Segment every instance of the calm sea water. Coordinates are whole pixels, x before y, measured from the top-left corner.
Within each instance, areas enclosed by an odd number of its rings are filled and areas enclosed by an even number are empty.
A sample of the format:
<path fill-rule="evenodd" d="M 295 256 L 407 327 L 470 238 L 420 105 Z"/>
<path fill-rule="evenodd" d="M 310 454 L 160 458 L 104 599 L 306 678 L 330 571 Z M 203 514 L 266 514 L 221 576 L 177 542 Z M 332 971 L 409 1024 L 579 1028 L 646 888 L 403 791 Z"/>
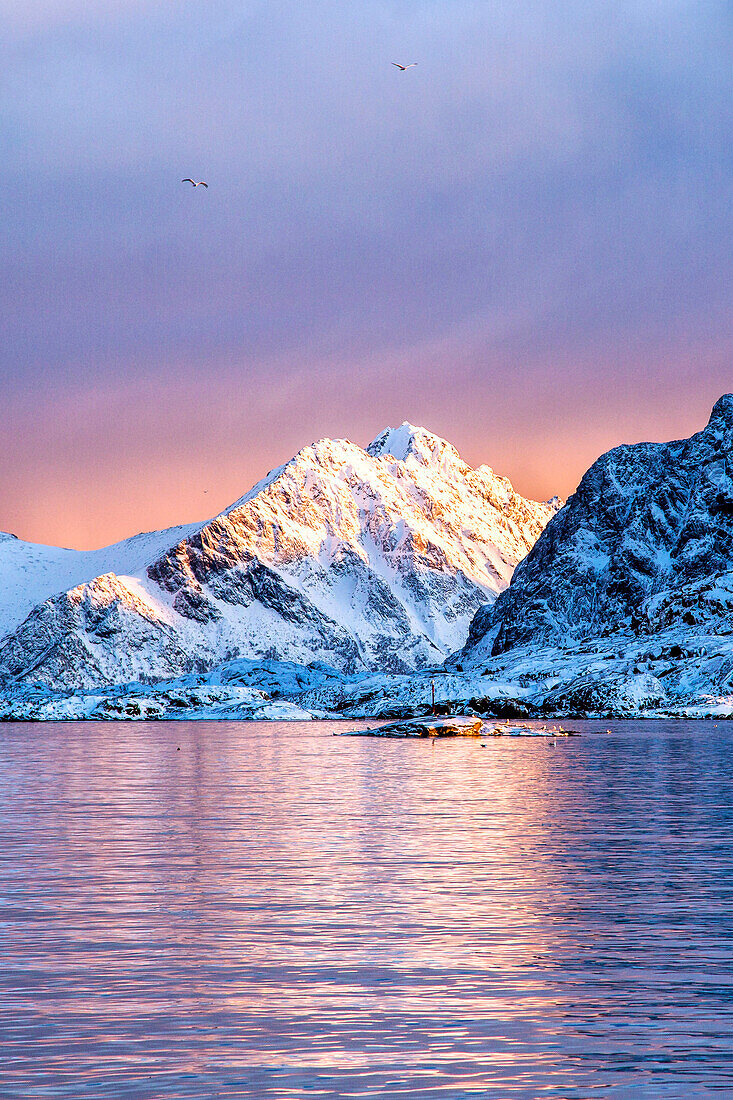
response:
<path fill-rule="evenodd" d="M 228 1097 L 327 1098 L 340 1097 L 564 1097 L 733 1095 L 733 724 L 659 723 L 574 723 L 585 735 L 550 746 L 542 740 L 403 742 L 333 737 L 339 723 L 197 723 L 0 725 L 0 1094 L 4 1097 Z"/>

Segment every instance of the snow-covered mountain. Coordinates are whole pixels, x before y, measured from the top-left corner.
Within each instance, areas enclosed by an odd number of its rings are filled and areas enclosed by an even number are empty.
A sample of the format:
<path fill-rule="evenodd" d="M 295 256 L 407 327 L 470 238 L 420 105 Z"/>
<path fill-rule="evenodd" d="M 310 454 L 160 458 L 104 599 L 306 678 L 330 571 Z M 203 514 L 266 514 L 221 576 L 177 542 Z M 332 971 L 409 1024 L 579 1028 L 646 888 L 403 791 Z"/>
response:
<path fill-rule="evenodd" d="M 0 585 L 7 593 L 0 608 L 0 679 L 78 690 L 99 684 L 176 676 L 238 658 L 286 660 L 306 664 L 322 660 L 350 673 L 371 668 L 409 670 L 436 663 L 463 644 L 476 609 L 496 599 L 558 505 L 525 500 L 485 465 L 471 470 L 448 443 L 423 429 L 404 424 L 381 434 L 364 450 L 345 440 L 321 440 L 270 474 L 239 501 L 207 523 L 145 535 L 88 554 L 27 545 L 6 537 L 0 544 Z"/>
<path fill-rule="evenodd" d="M 429 712 L 434 684 L 438 708 L 498 715 L 733 717 L 733 393 L 719 400 L 705 429 L 688 440 L 616 448 L 591 467 L 576 493 L 549 523 L 498 599 L 493 598 L 553 509 L 520 499 L 485 467 L 472 472 L 445 442 L 407 425 L 379 436 L 366 452 L 343 441 L 324 441 L 304 450 L 215 520 L 183 533 L 134 576 L 105 575 L 45 602 L 0 647 L 0 664 L 21 680 L 0 699 L 0 718 L 49 718 L 395 716 Z M 478 604 L 468 641 L 442 668 L 425 667 L 467 627 L 467 609 Z M 155 683 L 108 684 L 142 676 L 168 677 Z M 148 537 L 159 547 L 171 538 L 165 533 Z M 35 680 L 63 692 L 27 687 Z M 12 551 L 16 565 L 25 552 L 19 543 Z M 0 575 L 7 546 L 0 540 Z"/>
<path fill-rule="evenodd" d="M 733 630 L 733 602 L 730 595 L 733 567 L 733 393 L 718 400 L 706 428 L 688 439 L 667 443 L 643 443 L 618 447 L 602 456 L 585 474 L 578 489 L 548 526 L 514 576 L 511 585 L 492 608 L 483 608 L 474 619 L 464 657 L 504 653 L 523 645 L 564 645 L 619 631 L 648 636 L 676 623 L 680 628 L 705 623 L 711 630 Z"/>

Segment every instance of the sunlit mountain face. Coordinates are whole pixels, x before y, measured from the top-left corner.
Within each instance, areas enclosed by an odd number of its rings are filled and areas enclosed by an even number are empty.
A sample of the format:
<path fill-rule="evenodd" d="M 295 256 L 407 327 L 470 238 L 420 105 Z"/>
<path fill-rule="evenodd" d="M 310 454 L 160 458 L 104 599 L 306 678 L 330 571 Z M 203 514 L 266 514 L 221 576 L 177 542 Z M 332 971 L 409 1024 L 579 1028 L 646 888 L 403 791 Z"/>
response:
<path fill-rule="evenodd" d="M 372 669 L 406 671 L 438 663 L 464 643 L 476 609 L 497 598 L 559 504 L 528 501 L 488 467 L 470 468 L 448 442 L 408 423 L 380 434 L 365 450 L 346 440 L 320 440 L 274 471 L 228 509 L 204 524 L 143 535 L 100 551 L 79 553 L 34 546 L 6 538 L 0 545 L 0 567 L 6 575 L 0 669 L 4 675 L 66 689 L 182 674 L 236 658 L 323 662 L 350 673 Z"/>

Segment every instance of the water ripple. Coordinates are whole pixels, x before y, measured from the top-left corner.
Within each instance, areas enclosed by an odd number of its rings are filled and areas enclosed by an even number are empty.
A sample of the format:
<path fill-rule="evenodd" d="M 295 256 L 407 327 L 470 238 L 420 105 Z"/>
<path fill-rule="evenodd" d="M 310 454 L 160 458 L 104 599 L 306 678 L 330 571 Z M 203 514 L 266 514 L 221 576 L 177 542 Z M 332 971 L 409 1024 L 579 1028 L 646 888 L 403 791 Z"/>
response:
<path fill-rule="evenodd" d="M 617 723 L 610 734 L 579 722 L 586 735 L 550 749 L 544 742 L 494 740 L 482 751 L 474 741 L 399 743 L 333 737 L 334 723 L 199 723 L 11 725 L 0 726 L 0 1087 L 3 1097 L 135 1097 L 417 1098 L 671 1096 L 733 1095 L 733 752 L 733 732 L 721 723 Z"/>

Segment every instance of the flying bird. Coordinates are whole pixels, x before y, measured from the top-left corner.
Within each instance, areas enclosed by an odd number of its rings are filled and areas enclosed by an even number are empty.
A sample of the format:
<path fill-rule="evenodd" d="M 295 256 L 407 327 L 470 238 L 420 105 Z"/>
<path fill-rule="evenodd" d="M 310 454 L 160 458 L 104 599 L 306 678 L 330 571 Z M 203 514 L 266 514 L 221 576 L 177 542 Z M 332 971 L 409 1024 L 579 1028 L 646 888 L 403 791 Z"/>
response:
<path fill-rule="evenodd" d="M 206 182 L 202 181 L 197 182 L 190 178 L 185 178 L 180 182 L 190 182 L 193 186 L 195 188 L 199 186 L 203 186 L 208 189 L 208 185 Z"/>
<path fill-rule="evenodd" d="M 396 62 L 392 62 L 393 65 L 402 71 L 405 71 L 412 67 L 416 67 L 418 63 L 411 63 L 407 65 L 403 65 Z"/>

